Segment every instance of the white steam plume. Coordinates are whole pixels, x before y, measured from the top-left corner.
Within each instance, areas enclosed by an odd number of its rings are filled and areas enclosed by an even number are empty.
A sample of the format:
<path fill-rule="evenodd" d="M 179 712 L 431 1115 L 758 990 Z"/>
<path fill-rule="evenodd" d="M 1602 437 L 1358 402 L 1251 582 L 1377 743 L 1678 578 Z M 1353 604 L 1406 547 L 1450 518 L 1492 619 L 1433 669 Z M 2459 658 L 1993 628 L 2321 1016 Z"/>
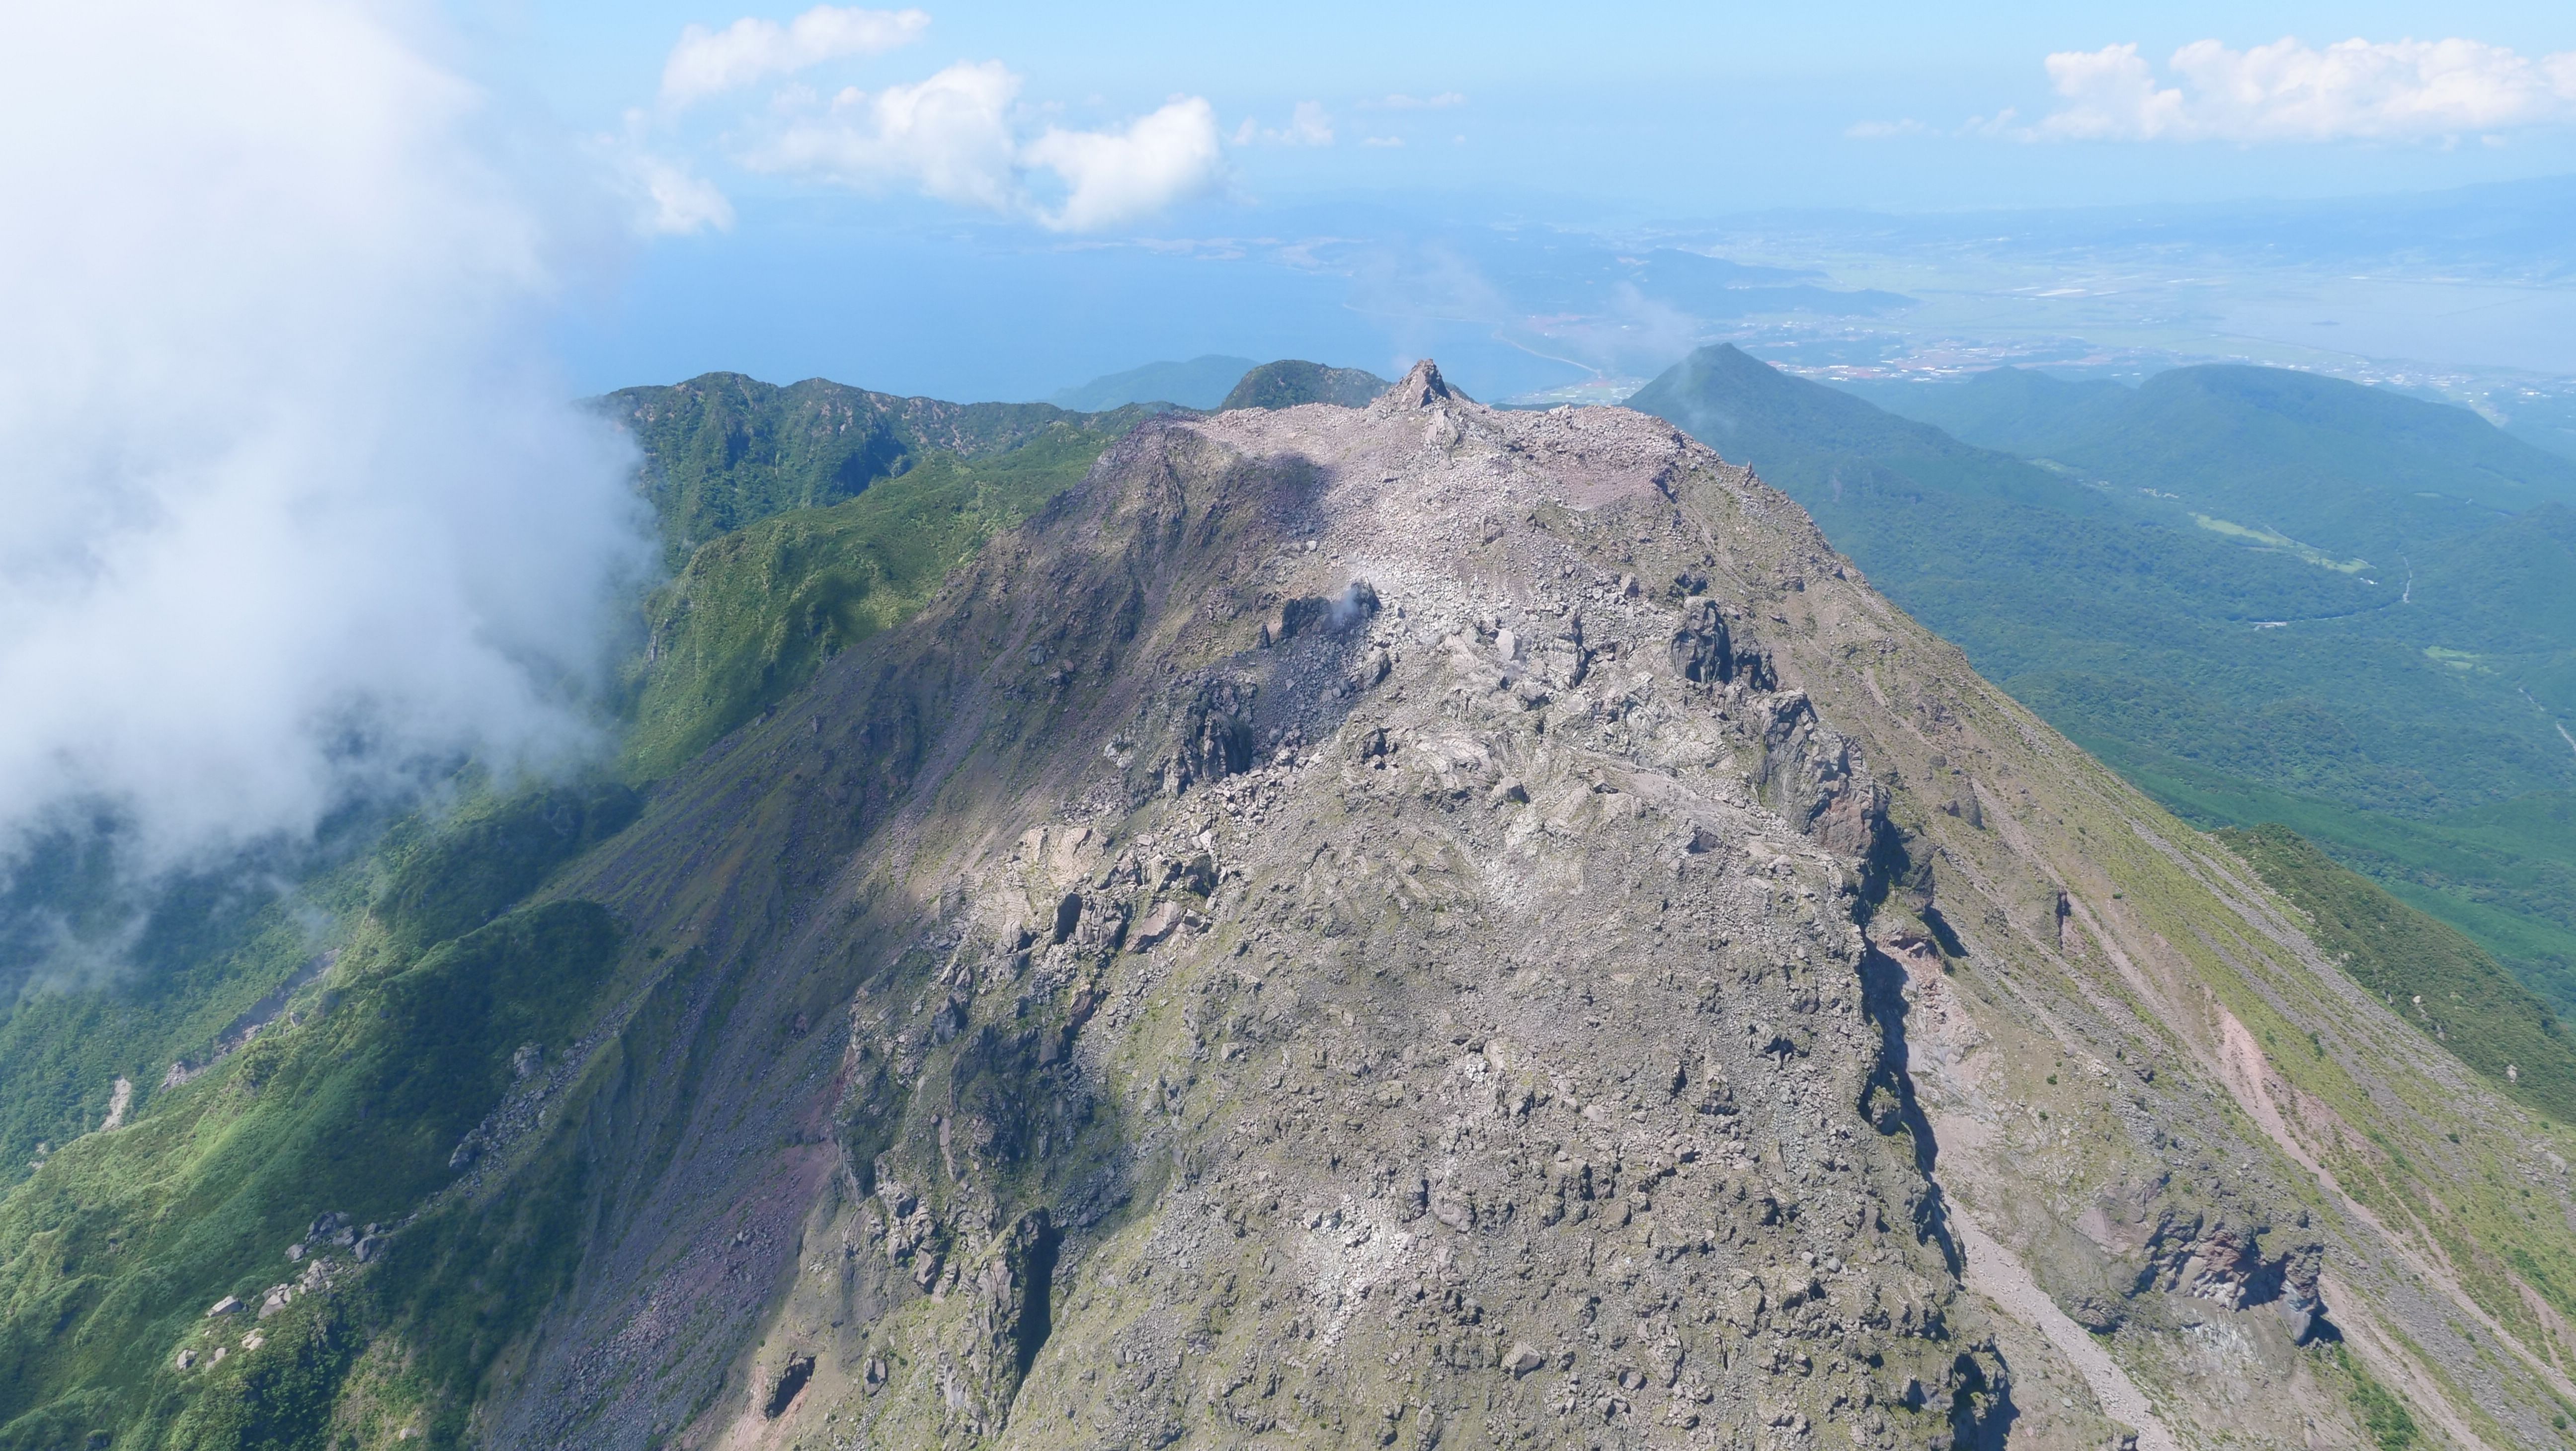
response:
<path fill-rule="evenodd" d="M 595 743 L 573 696 L 598 665 L 618 586 L 648 560 L 624 442 L 564 401 L 569 388 L 545 363 L 539 333 L 570 242 L 616 231 L 607 198 L 528 173 L 534 148 L 476 88 L 432 56 L 414 8 L 352 0 L 94 0 L 20 11 L 0 66 L 0 317 L 0 745 L 0 856 L 63 809 L 108 808 L 128 821 L 145 869 L 197 861 L 244 841 L 305 833 L 340 803 L 399 790 L 424 763 L 468 752 L 501 766 L 565 760 Z"/>

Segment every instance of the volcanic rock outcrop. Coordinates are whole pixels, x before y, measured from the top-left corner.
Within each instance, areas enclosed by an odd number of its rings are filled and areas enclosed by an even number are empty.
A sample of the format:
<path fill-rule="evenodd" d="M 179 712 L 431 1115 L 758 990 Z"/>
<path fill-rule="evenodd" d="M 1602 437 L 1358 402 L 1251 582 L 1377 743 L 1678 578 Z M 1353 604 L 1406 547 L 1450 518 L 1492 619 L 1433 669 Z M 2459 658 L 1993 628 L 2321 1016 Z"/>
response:
<path fill-rule="evenodd" d="M 844 653 L 808 690 L 709 753 L 561 890 L 608 903 L 658 970 L 596 1043 L 587 1096 L 563 1111 L 594 1165 L 583 1269 L 541 1336 L 496 1379 L 480 1427 L 496 1444 L 908 1446 L 1867 1446 L 2366 1444 L 2323 1339 L 2338 1338 L 2454 1440 L 2539 1435 L 2565 1377 L 2388 1206 L 2362 1202 L 2370 1125 L 2318 1075 L 2352 1065 L 2474 1099 L 2459 1073 L 2324 963 L 2251 876 L 2056 737 L 1868 588 L 1786 499 L 1658 420 L 1620 410 L 1492 411 L 1455 396 L 1427 363 L 1364 409 L 1319 405 L 1147 422 L 1036 521 L 989 547 L 918 620 Z M 2296 1080 L 2263 1041 L 2295 1022 Z M 2489 1098 L 2473 1108 L 2507 1135 L 2530 1126 Z"/>

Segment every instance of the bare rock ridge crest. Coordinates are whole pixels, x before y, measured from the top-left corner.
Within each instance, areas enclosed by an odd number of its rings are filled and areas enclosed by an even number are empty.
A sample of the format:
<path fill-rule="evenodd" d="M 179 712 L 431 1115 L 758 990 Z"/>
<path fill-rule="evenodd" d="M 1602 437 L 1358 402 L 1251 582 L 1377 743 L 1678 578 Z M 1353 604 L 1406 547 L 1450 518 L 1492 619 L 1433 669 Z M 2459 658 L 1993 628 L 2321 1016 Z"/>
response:
<path fill-rule="evenodd" d="M 994 542 L 916 620 L 842 653 L 809 688 L 703 757 L 559 891 L 608 903 L 656 967 L 597 1044 L 573 1134 L 593 1167 L 581 1274 L 478 1413 L 478 1433 L 505 1446 L 2118 1446 L 2371 1444 L 2345 1365 L 2403 1394 L 2429 1435 L 2472 1445 L 2549 1444 L 2566 1351 L 2481 1289 L 2485 1272 L 2380 1183 L 2372 1142 L 2440 1153 L 2404 1105 L 2438 1093 L 2503 1143 L 2542 1136 L 2334 971 L 2252 874 L 2082 756 L 1870 589 L 1787 499 L 1659 420 L 1617 409 L 1496 412 L 1458 396 L 1427 361 L 1374 401 L 1148 421 L 1027 526 Z"/>

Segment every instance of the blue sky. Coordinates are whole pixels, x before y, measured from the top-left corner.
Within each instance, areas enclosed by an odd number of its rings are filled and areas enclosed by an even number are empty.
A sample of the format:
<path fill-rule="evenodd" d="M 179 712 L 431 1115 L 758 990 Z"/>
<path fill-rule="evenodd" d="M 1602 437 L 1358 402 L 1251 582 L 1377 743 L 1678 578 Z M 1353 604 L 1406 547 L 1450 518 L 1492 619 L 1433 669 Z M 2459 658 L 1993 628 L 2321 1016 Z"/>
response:
<path fill-rule="evenodd" d="M 675 100 L 664 70 L 693 26 L 702 39 L 746 22 L 785 36 L 810 5 L 465 3 L 470 69 L 685 197 L 582 302 L 564 344 L 586 386 L 659 379 L 718 366 L 986 396 L 1043 390 L 1184 349 L 1255 353 L 1296 345 L 1382 368 L 1413 343 L 1348 318 L 1348 289 L 1247 266 L 1211 280 L 1209 241 L 1424 237 L 1513 223 L 1614 230 L 1794 207 L 1918 211 L 2211 202 L 2379 194 L 2576 173 L 2576 7 L 2512 4 L 1634 6 L 1612 13 L 1555 4 L 1293 6 L 926 4 L 883 45 L 801 52 Z M 944 78 L 989 110 L 986 158 L 966 170 L 889 145 L 881 104 Z M 1200 137 L 1206 154 L 1119 193 L 1116 156 L 1098 189 L 1031 159 L 1051 131 L 1107 148 L 1145 116 Z M 2320 97 L 2283 72 L 2354 39 L 2390 73 Z M 2469 55 L 2410 72 L 2406 42 L 2470 41 Z M 2236 106 L 2216 89 L 2252 81 L 2282 86 L 2273 101 Z M 2447 114 L 2416 114 L 2461 86 L 2486 90 Z M 2090 65 L 2091 91 L 2051 69 L 2053 55 Z M 2214 68 L 2192 73 L 2178 53 L 2215 47 Z"/>
<path fill-rule="evenodd" d="M 0 498 L 0 864 L 68 803 L 128 820 L 143 867 L 221 860 L 242 842 L 300 838 L 352 801 L 399 801 L 457 757 L 549 769 L 603 744 L 569 682 L 600 678 L 656 551 L 633 491 L 633 456 L 577 395 L 725 369 L 961 399 L 1028 399 L 1159 359 L 1300 357 L 1394 373 L 1426 353 L 1476 397 L 1609 401 L 1695 347 L 1723 340 L 1818 377 L 1939 378 L 2007 362 L 2126 377 L 2209 357 L 2313 368 L 2460 400 L 2563 443 L 2576 421 L 2576 6 L 2407 7 L 1436 4 L 747 6 L 752 0 L 88 0 L 17 8 L 1 66 L 0 291 Z"/>
<path fill-rule="evenodd" d="M 1247 115 L 1280 125 L 1297 101 L 1321 101 L 1350 133 L 1403 134 L 1409 146 L 1234 158 L 1256 192 L 1429 184 L 1513 189 L 1554 167 L 1577 168 L 1576 175 L 1540 176 L 1540 188 L 1635 198 L 1665 190 L 1689 206 L 2026 204 L 2390 189 L 2567 169 L 2576 152 L 2566 132 L 2530 133 L 2466 156 L 2436 146 L 2144 149 L 2118 155 L 1973 140 L 1896 147 L 1846 137 L 1853 123 L 1907 119 L 1947 128 L 2010 106 L 2035 116 L 2049 104 L 2045 55 L 2131 41 L 2153 59 L 2205 38 L 2242 48 L 2294 35 L 2310 43 L 2461 36 L 2536 56 L 2576 49 L 2576 7 L 2538 4 L 2034 5 L 1635 5 L 1613 15 L 1567 4 L 1364 5 L 1328 1 L 1294 6 L 930 4 L 923 38 L 890 53 L 819 67 L 834 84 L 907 81 L 954 60 L 998 60 L 1027 77 L 1027 99 L 1103 120 L 1136 112 L 1179 92 L 1208 96 L 1228 126 Z M 651 98 L 664 60 L 686 25 L 720 27 L 748 14 L 786 21 L 805 6 L 743 7 L 654 0 L 635 4 L 538 4 L 482 19 L 497 51 L 570 122 L 599 126 Z M 1467 98 L 1450 112 L 1404 114 L 1354 109 L 1387 93 Z M 1437 148 L 1462 132 L 1470 145 Z"/>

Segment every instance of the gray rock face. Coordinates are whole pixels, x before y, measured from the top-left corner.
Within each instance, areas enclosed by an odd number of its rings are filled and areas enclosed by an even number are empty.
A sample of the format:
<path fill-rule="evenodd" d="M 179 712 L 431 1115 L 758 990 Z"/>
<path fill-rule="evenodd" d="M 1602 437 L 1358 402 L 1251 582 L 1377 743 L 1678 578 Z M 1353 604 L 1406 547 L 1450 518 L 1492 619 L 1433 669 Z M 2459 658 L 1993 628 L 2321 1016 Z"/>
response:
<path fill-rule="evenodd" d="M 2347 1313 L 2342 1283 L 2396 1284 L 2390 1240 L 2308 1188 L 2280 1089 L 2186 945 L 2223 929 L 2234 956 L 2313 996 L 2328 973 L 2272 913 L 1850 575 L 1791 504 L 1662 423 L 1617 409 L 1499 414 L 1466 402 L 1424 367 L 1363 409 L 1307 406 L 1147 424 L 1108 454 L 1084 486 L 966 570 L 919 620 L 850 651 L 797 700 L 671 785 L 641 827 L 569 888 L 615 904 L 658 963 L 581 1133 L 608 1208 L 562 1306 L 484 1420 L 496 1444 L 851 1444 L 877 1446 L 1833 1446 L 2140 1445 L 2361 1434 L 2298 1342 Z M 2087 853 L 2121 829 L 2116 880 Z"/>
<path fill-rule="evenodd" d="M 1759 642 L 1700 597 L 1674 607 L 1625 598 L 1583 544 L 1689 546 L 1642 472 L 1548 532 L 1516 530 L 1495 579 L 1456 568 L 1499 511 L 1527 512 L 1547 481 L 1485 477 L 1476 452 L 1416 458 L 1422 415 L 1386 407 L 1357 422 L 1255 419 L 1203 429 L 1255 458 L 1291 454 L 1356 485 L 1321 509 L 1305 567 L 1365 566 L 1371 603 L 1328 631 L 1322 594 L 1292 596 L 1249 659 L 1217 650 L 1169 726 L 1168 766 L 1102 782 L 1128 809 L 1099 818 L 1100 865 L 979 870 L 949 977 L 970 985 L 975 1040 L 948 1057 L 941 1018 L 873 990 L 862 1003 L 846 1121 L 902 1124 L 870 1168 L 923 1188 L 912 1214 L 885 1222 L 884 1274 L 857 1298 L 885 1305 L 862 1337 L 906 1367 L 860 1417 L 868 1434 L 899 1445 L 1008 1432 L 1034 1444 L 1286 1431 L 1375 1445 L 1385 1434 L 1486 1443 L 1556 1435 L 1569 1419 L 1623 1441 L 1700 1431 L 1733 1438 L 1835 1417 L 1868 1444 L 1927 1446 L 1979 1425 L 2008 1382 L 1949 1271 L 1935 1196 L 1904 1137 L 1874 1130 L 1855 1108 L 1889 1045 L 1862 1003 L 1858 889 L 1873 820 L 1828 806 L 1871 789 L 1846 745 L 1774 684 Z M 1133 920 L 1127 934 L 1068 932 L 1064 987 L 1042 995 L 1001 959 L 1000 919 L 1021 920 L 1079 879 L 1082 922 Z M 1579 688 L 1583 654 L 1670 661 L 1612 717 L 1583 697 L 1531 699 L 1527 639 L 1550 641 L 1556 681 Z M 1028 1342 L 1027 1217 L 1068 1210 L 1045 1343 L 1023 1386 L 997 1347 Z M 1158 897 L 1152 863 L 1205 844 L 1221 887 Z M 1372 653 L 1392 663 L 1356 700 L 1307 688 Z M 1462 762 L 1495 784 L 1461 801 L 1447 785 Z M 1186 944 L 1174 937 L 1187 902 L 1215 925 Z M 1074 1053 L 1040 1066 L 1038 1040 L 1070 1033 Z M 1151 442 L 1113 467 L 1170 470 Z M 1473 617 L 1514 619 L 1479 649 Z M 1074 1208 L 1096 1172 L 1116 1198 Z M 1252 734 L 1259 761 L 1210 742 Z"/>

